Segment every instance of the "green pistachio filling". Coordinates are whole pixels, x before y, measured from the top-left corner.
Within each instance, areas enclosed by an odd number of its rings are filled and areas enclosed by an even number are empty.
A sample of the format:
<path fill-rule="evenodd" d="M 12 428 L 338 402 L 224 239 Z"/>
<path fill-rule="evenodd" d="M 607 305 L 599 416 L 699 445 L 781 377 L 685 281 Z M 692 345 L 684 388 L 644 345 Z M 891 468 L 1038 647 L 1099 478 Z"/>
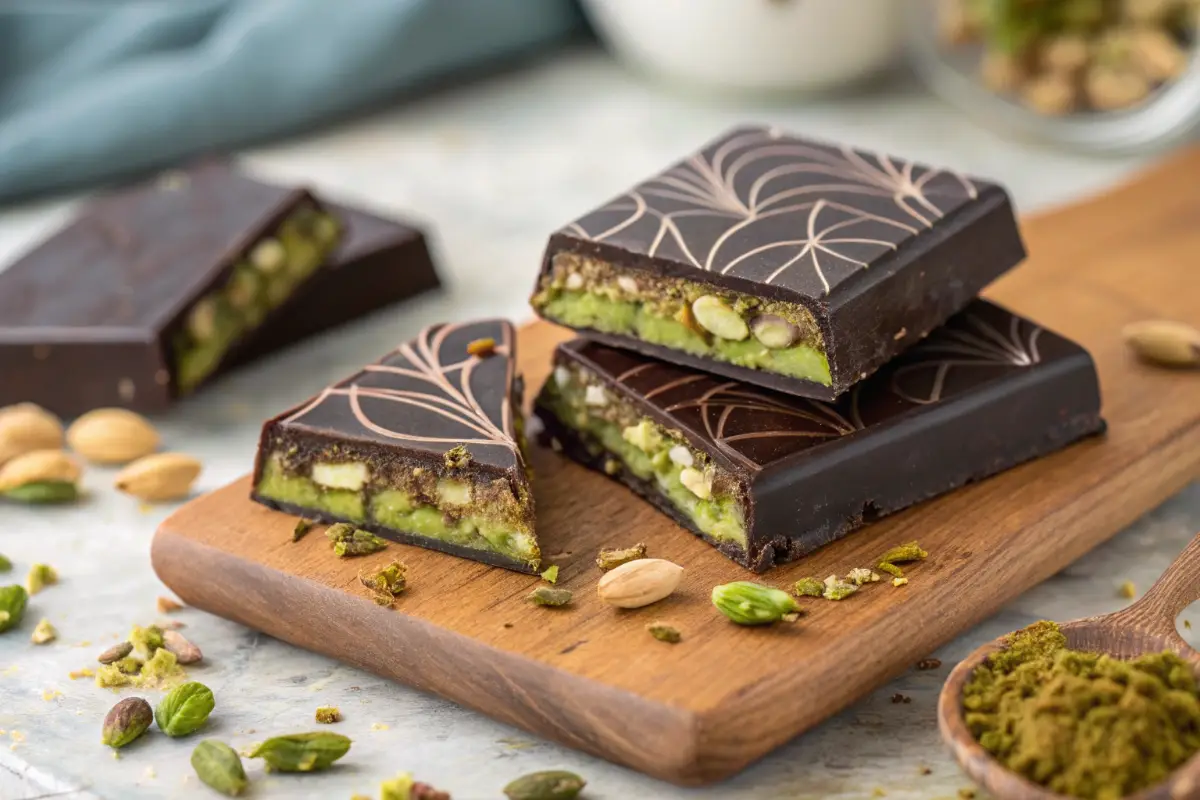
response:
<path fill-rule="evenodd" d="M 650 483 L 704 534 L 716 541 L 735 543 L 744 549 L 747 545 L 744 513 L 736 491 L 736 482 L 701 452 L 692 447 L 678 432 L 670 431 L 638 413 L 632 405 L 613 396 L 596 377 L 580 367 L 559 365 L 541 391 L 538 404 L 579 435 L 581 441 L 593 455 L 605 454 L 611 457 L 604 470 L 614 475 L 622 466 L 641 480 Z"/>
<path fill-rule="evenodd" d="M 543 316 L 568 326 L 634 337 L 645 342 L 728 363 L 830 385 L 831 379 L 822 337 L 810 312 L 798 304 L 767 300 L 690 281 L 618 269 L 609 264 L 571 253 L 558 253 L 552 260 L 551 269 L 545 274 L 531 303 Z"/>
<path fill-rule="evenodd" d="M 274 233 L 257 241 L 238 259 L 227 281 L 198 300 L 186 313 L 183 326 L 172 341 L 177 389 L 182 394 L 190 392 L 213 373 L 232 346 L 260 325 L 270 311 L 283 304 L 321 265 L 340 239 L 341 231 L 338 221 L 330 215 L 307 205 L 298 209 L 285 219 Z"/>
<path fill-rule="evenodd" d="M 422 467 L 407 471 L 402 481 L 373 478 L 366 464 L 352 461 L 316 461 L 306 464 L 293 463 L 286 452 L 275 452 L 267 461 L 256 488 L 258 494 L 269 499 L 325 513 L 336 518 L 360 524 L 373 523 L 394 531 L 420 536 L 471 549 L 493 552 L 536 569 L 541 559 L 525 503 L 504 486 L 475 484 L 456 478 L 436 476 Z"/>

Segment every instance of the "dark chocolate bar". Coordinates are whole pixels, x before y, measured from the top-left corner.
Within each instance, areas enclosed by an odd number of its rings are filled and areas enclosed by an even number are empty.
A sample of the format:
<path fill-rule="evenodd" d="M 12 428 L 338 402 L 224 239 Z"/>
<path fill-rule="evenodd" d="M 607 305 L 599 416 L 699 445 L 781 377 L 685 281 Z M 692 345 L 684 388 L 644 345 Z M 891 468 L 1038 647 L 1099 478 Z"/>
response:
<path fill-rule="evenodd" d="M 758 572 L 795 559 L 854 530 L 863 523 L 1050 452 L 1103 429 L 1098 383 L 1091 356 L 1076 344 L 990 303 L 978 300 L 921 343 L 832 403 L 779 394 L 580 338 L 558 346 L 554 371 L 535 404 L 550 443 L 576 460 L 617 478 L 734 560 Z"/>
<path fill-rule="evenodd" d="M 596 340 L 791 394 L 834 399 L 968 305 L 984 286 L 1022 260 L 1025 254 L 1008 196 L 999 185 L 887 156 L 814 142 L 766 128 L 740 128 L 727 133 L 684 160 L 551 235 L 532 303 L 543 318 L 583 331 Z"/>
<path fill-rule="evenodd" d="M 30 400 L 66 416 L 102 406 L 120 406 L 155 412 L 211 379 L 256 329 L 287 313 L 286 301 L 318 270 L 341 238 L 341 223 L 324 211 L 308 192 L 247 181 L 224 169 L 166 173 L 154 182 L 98 199 L 65 227 L 0 274 L 0 405 Z"/>
<path fill-rule="evenodd" d="M 265 323 L 223 364 L 223 369 L 232 369 L 321 333 L 440 286 L 440 281 L 422 231 L 407 224 L 327 201 L 324 206 L 345 225 L 345 236 L 324 267 L 316 272 L 289 300 L 286 313 Z"/>
<path fill-rule="evenodd" d="M 255 467 L 253 499 L 272 508 L 328 522 L 349 522 L 385 537 L 524 572 L 536 572 L 541 558 L 534 530 L 534 507 L 525 460 L 520 378 L 515 373 L 515 337 L 512 325 L 500 319 L 425 328 L 414 340 L 264 425 Z"/>

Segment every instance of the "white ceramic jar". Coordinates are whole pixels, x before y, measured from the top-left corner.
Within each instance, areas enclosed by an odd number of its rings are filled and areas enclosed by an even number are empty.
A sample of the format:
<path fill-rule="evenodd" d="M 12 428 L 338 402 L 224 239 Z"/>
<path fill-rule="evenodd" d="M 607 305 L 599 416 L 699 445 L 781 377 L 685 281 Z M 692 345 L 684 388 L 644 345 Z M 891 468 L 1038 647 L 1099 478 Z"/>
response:
<path fill-rule="evenodd" d="M 765 92 L 825 90 L 856 81 L 889 65 L 900 53 L 904 39 L 904 0 L 582 0 L 587 13 L 602 38 L 617 55 L 638 68 L 665 78 L 715 90 Z"/>

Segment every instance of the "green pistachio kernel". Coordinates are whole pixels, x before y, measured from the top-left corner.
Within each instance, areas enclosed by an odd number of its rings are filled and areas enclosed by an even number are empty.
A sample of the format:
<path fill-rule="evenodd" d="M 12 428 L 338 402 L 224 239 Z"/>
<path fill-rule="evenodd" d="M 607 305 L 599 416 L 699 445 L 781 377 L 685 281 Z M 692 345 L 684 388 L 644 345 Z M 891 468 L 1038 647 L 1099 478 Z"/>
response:
<path fill-rule="evenodd" d="M 191 764 L 199 779 L 206 785 L 218 792 L 233 797 L 241 795 L 249 785 L 239 755 L 233 748 L 221 741 L 210 739 L 199 742 L 191 756 Z"/>
<path fill-rule="evenodd" d="M 738 581 L 714 587 L 712 591 L 712 603 L 726 616 L 735 623 L 742 625 L 761 625 L 770 624 L 780 620 L 786 615 L 795 613 L 800 610 L 794 599 L 784 591 L 748 581 Z"/>
<path fill-rule="evenodd" d="M 75 483 L 68 481 L 34 481 L 10 489 L 0 494 L 7 499 L 28 504 L 61 504 L 75 501 L 79 495 L 78 487 Z"/>
<path fill-rule="evenodd" d="M 282 772 L 308 772 L 326 769 L 350 750 L 351 741 L 348 737 L 328 732 L 311 732 L 274 737 L 261 743 L 248 756 L 252 758 L 262 758 L 270 769 Z"/>
<path fill-rule="evenodd" d="M 188 735 L 196 731 L 205 724 L 215 705 L 215 701 L 212 691 L 202 684 L 194 681 L 185 683 L 171 690 L 159 703 L 155 711 L 155 719 L 160 729 L 170 737 L 180 737 Z"/>
<path fill-rule="evenodd" d="M 587 782 L 576 774 L 561 770 L 533 772 L 511 782 L 504 787 L 503 792 L 509 800 L 575 800 Z"/>
<path fill-rule="evenodd" d="M 25 588 L 19 585 L 0 587 L 0 634 L 18 626 L 23 618 L 28 600 L 28 594 Z"/>
<path fill-rule="evenodd" d="M 128 697 L 119 702 L 107 713 L 102 726 L 102 743 L 115 749 L 122 748 L 140 737 L 149 727 L 153 719 L 153 713 L 146 700 L 136 697 Z"/>

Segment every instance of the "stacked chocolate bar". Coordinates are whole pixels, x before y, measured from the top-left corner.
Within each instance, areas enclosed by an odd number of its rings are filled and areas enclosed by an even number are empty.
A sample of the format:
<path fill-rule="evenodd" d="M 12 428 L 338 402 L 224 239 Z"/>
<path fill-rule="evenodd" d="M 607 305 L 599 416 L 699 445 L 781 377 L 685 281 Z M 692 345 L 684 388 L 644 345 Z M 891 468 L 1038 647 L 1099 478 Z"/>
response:
<path fill-rule="evenodd" d="M 556 350 L 554 369 L 536 401 L 548 444 L 622 482 L 734 560 L 759 572 L 797 557 L 871 520 L 1063 446 L 1103 427 L 1093 362 L 1082 348 L 974 295 L 1025 256 L 1009 200 L 1001 187 L 955 173 L 754 128 L 736 130 L 552 235 L 532 302 L 539 315 L 584 333 Z M 386 356 L 264 424 L 251 496 L 266 506 L 331 522 L 347 522 L 394 539 L 529 573 L 542 566 L 520 412 L 514 330 L 501 319 L 430 327 Z"/>
<path fill-rule="evenodd" d="M 688 157 L 551 235 L 532 305 L 540 316 L 584 334 L 556 349 L 554 371 L 536 400 L 550 442 L 574 459 L 621 481 L 734 560 L 759 572 L 790 561 L 874 519 L 1046 453 L 1104 428 L 1092 358 L 1081 347 L 999 306 L 974 298 L 987 284 L 1023 260 L 1024 251 L 1009 198 L 997 184 L 883 155 L 810 141 L 767 128 L 742 128 L 727 133 Z"/>
<path fill-rule="evenodd" d="M 73 416 L 97 407 L 116 406 L 158 412 L 231 368 L 439 284 L 421 232 L 375 215 L 317 200 L 308 191 L 260 183 L 217 161 L 190 170 L 165 173 L 158 180 L 91 201 L 75 219 L 0 273 L 0 406 L 31 400 L 63 416 Z"/>

